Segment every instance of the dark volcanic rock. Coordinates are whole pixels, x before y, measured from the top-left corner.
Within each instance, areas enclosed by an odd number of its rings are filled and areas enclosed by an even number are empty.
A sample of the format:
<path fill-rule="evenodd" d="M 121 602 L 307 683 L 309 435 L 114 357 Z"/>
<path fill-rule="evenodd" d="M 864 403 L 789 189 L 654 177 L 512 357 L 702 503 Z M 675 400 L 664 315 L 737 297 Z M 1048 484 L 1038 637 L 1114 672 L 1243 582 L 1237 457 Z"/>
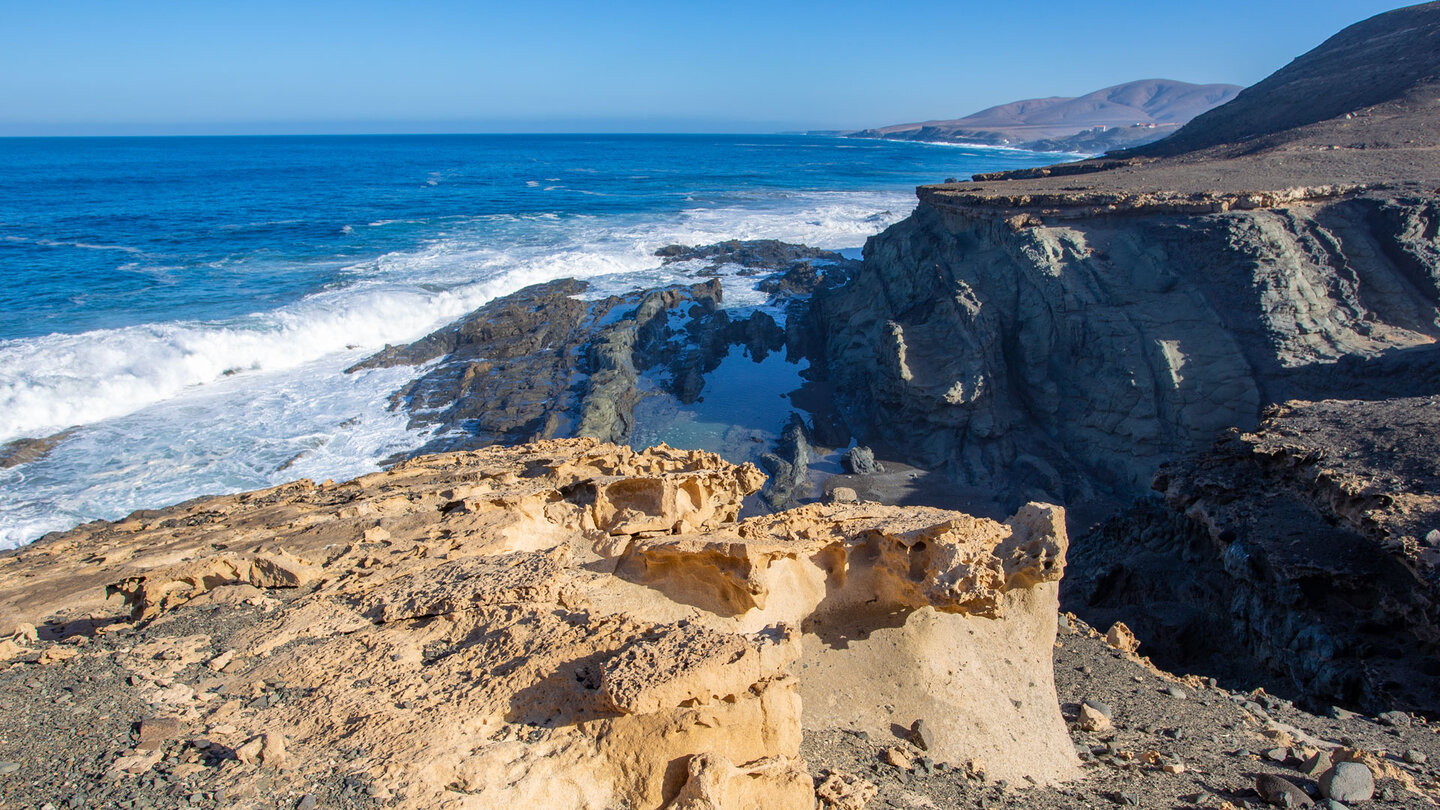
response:
<path fill-rule="evenodd" d="M 704 260 L 709 262 L 708 269 L 715 270 L 728 263 L 751 269 L 782 270 L 801 260 L 819 259 L 840 262 L 846 261 L 840 254 L 827 250 L 773 240 L 730 240 L 705 246 L 668 245 L 657 250 L 655 255 L 663 259 L 665 264 L 683 261 Z"/>
<path fill-rule="evenodd" d="M 0 444 L 0 469 L 10 468 L 35 461 L 44 457 L 56 446 L 73 434 L 76 429 L 72 428 L 43 438 L 22 438 Z"/>
<path fill-rule="evenodd" d="M 768 508 L 777 512 L 796 506 L 807 496 L 809 469 L 812 451 L 808 429 L 799 413 L 792 413 L 774 452 L 761 455 L 761 465 L 769 477 L 759 494 L 760 498 Z"/>
<path fill-rule="evenodd" d="M 859 475 L 866 475 L 884 473 L 884 466 L 875 459 L 873 450 L 867 446 L 859 445 L 846 452 L 842 458 L 842 465 L 848 473 Z"/>
<path fill-rule="evenodd" d="M 488 303 L 458 321 L 407 346 L 389 347 L 350 369 L 437 363 L 392 396 L 392 407 L 404 407 L 411 415 L 411 427 L 433 427 L 436 436 L 415 454 L 476 448 L 493 444 L 514 444 L 540 438 L 587 436 L 624 444 L 633 430 L 633 408 L 645 394 L 641 373 L 656 371 L 666 390 L 684 403 L 693 403 L 702 391 L 705 375 L 716 368 L 733 346 L 741 346 L 757 362 L 786 345 L 787 334 L 768 313 L 756 311 L 737 319 L 721 308 L 722 291 L 718 279 L 688 286 L 674 286 L 587 302 L 574 297 L 587 289 L 584 282 L 566 279 L 526 288 Z"/>
<path fill-rule="evenodd" d="M 1074 543 L 1065 599 L 1097 622 L 1124 615 L 1151 656 L 1167 665 L 1243 677 L 1244 664 L 1274 673 L 1313 699 L 1357 705 L 1374 713 L 1396 707 L 1434 713 L 1440 709 L 1440 553 L 1422 540 L 1440 521 L 1440 396 L 1369 401 L 1295 402 L 1274 410 L 1255 433 L 1230 432 L 1209 453 L 1164 467 L 1154 481 L 1166 504 L 1144 503 Z"/>
<path fill-rule="evenodd" d="M 1370 194 L 1278 209 L 1250 210 L 1182 217 L 1168 211 L 1124 217 L 1087 216 L 1052 226 L 1018 225 L 992 214 L 954 208 L 941 197 L 867 243 L 864 266 L 844 286 L 815 293 L 813 321 L 825 344 L 819 353 L 840 396 L 847 422 L 865 439 L 879 439 L 918 466 L 943 469 L 957 483 L 996 491 L 1008 509 L 1033 499 L 1062 499 L 1073 508 L 1143 493 L 1161 462 L 1205 448 L 1221 428 L 1254 426 L 1263 405 L 1295 398 L 1389 396 L 1419 393 L 1440 376 L 1434 342 L 1440 334 L 1436 197 Z"/>
<path fill-rule="evenodd" d="M 422 364 L 444 357 L 440 363 L 394 394 L 391 405 L 405 407 L 411 415 L 411 427 L 434 426 L 441 433 L 420 452 L 432 452 L 501 443 L 507 444 L 570 434 L 578 407 L 580 362 L 579 351 L 614 302 L 591 304 L 572 297 L 587 288 L 583 282 L 566 279 L 530 287 L 490 302 L 460 320 L 404 347 L 389 347 L 350 369 Z"/>

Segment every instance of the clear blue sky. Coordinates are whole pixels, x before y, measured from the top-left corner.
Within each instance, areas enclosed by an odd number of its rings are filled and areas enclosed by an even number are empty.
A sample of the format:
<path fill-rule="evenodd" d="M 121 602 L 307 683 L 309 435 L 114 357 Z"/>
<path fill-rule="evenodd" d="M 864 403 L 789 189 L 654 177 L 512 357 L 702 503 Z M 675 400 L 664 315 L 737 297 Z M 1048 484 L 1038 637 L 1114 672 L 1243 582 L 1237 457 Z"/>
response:
<path fill-rule="evenodd" d="M 147 0 L 0 0 L 0 135 L 76 134 L 310 132 L 675 131 L 735 132 L 862 127 L 967 114 L 983 107 L 1027 97 L 1078 94 L 1142 77 L 1250 85 L 1350 23 L 1400 5 L 1392 0 L 1164 0 L 865 2 L 546 0 L 400 2 L 289 0 L 151 2 Z"/>

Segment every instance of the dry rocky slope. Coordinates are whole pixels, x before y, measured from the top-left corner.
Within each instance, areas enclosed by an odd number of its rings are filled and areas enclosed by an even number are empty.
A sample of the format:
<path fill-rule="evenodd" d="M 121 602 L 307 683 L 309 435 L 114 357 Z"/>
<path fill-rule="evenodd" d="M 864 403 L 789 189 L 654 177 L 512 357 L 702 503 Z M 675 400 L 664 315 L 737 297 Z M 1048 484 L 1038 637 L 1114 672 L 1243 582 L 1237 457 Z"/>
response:
<path fill-rule="evenodd" d="M 580 438 L 425 457 L 347 483 L 298 483 L 85 525 L 0 557 L 6 713 L 0 722 L 0 802 L 13 807 L 65 800 L 73 806 L 291 806 L 298 802 L 402 807 L 691 808 L 812 808 L 817 786 L 801 756 L 802 735 L 844 731 L 891 739 L 892 725 L 921 722 L 929 761 L 952 763 L 954 773 L 1052 785 L 1079 775 L 1079 764 L 1056 698 L 1051 662 L 1066 537 L 1061 509 L 1031 503 L 1004 524 L 939 510 L 863 504 L 821 505 L 735 522 L 742 498 L 761 486 L 761 473 L 710 454 L 658 448 L 641 452 Z M 45 682 L 69 676 L 68 693 L 46 719 Z M 862 786 L 836 777 L 825 790 L 832 795 Z"/>

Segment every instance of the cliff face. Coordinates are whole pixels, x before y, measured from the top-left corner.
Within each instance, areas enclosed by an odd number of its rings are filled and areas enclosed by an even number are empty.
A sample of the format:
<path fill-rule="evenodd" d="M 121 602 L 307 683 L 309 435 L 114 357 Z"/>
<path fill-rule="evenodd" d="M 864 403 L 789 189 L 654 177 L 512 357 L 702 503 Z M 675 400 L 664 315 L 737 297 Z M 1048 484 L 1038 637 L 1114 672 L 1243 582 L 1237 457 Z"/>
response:
<path fill-rule="evenodd" d="M 1143 492 L 1160 462 L 1207 446 L 1217 431 L 1228 426 L 1253 427 L 1264 403 L 1404 387 L 1387 369 L 1424 352 L 1440 333 L 1440 297 L 1435 259 L 1440 210 L 1434 199 L 1359 194 L 1307 200 L 1276 207 L 1187 216 L 1174 201 L 1140 202 L 1124 214 L 1098 211 L 1074 196 L 1072 209 L 984 209 L 933 196 L 913 216 L 870 241 L 864 266 L 845 287 L 822 294 L 818 304 L 830 370 L 838 388 L 849 393 L 851 414 L 911 459 L 946 470 L 958 482 L 999 489 L 1012 504 L 1037 496 L 1082 502 L 1108 489 L 1126 495 Z"/>
<path fill-rule="evenodd" d="M 1379 713 L 1396 708 L 1440 713 L 1440 473 L 1433 462 L 1440 454 L 1440 396 L 1296 403 L 1273 409 L 1254 433 L 1228 432 L 1207 452 L 1164 467 L 1153 482 L 1165 503 L 1146 503 L 1118 515 L 1076 543 L 1077 576 L 1069 592 L 1094 617 L 1123 614 L 1147 641 L 1147 651 L 1165 663 L 1226 676 L 1245 658 L 1257 659 L 1310 695 Z"/>

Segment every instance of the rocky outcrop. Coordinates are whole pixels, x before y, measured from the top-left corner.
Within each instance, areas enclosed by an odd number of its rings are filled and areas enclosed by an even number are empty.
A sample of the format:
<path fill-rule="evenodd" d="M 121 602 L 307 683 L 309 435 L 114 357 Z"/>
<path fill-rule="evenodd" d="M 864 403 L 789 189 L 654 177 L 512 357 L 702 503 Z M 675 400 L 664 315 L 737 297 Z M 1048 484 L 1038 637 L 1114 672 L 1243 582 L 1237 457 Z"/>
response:
<path fill-rule="evenodd" d="M 650 290 L 592 301 L 577 298 L 588 288 L 585 282 L 565 279 L 529 287 L 495 300 L 411 345 L 387 348 L 350 369 L 435 364 L 392 396 L 392 407 L 408 410 L 411 428 L 430 428 L 436 436 L 414 454 L 448 451 L 558 437 L 588 436 L 614 442 L 627 442 L 632 432 L 634 406 L 647 393 L 640 374 L 655 370 L 668 390 L 683 403 L 693 402 L 703 389 L 704 379 L 736 344 L 758 360 L 785 345 L 785 333 L 768 313 L 757 311 L 733 320 L 721 306 L 722 291 L 718 281 Z"/>
<path fill-rule="evenodd" d="M 735 522 L 741 500 L 763 482 L 755 467 L 730 465 L 710 454 L 660 448 L 640 452 L 584 439 L 418 458 L 354 481 L 317 485 L 304 481 L 264 491 L 207 499 L 52 536 L 0 558 L 0 606 L 10 631 L 37 624 L 42 638 L 125 634 L 124 649 L 69 647 L 68 666 L 121 666 L 151 715 L 175 719 L 168 737 L 205 737 L 205 757 L 185 760 L 185 777 L 245 808 L 324 784 L 348 785 L 396 807 L 698 808 L 813 808 L 816 788 L 799 753 L 802 734 L 841 728 L 881 735 L 924 718 L 934 760 L 979 766 L 994 778 L 1052 783 L 1078 773 L 1055 695 L 1051 662 L 1067 539 L 1060 509 L 1031 503 L 1004 524 L 939 510 L 835 503 Z M 111 751 L 94 764 L 99 796 L 165 763 L 153 743 L 148 749 Z M 109 675 L 76 689 L 113 689 L 120 679 Z"/>
<path fill-rule="evenodd" d="M 1077 542 L 1077 575 L 1067 586 L 1067 599 L 1097 622 L 1122 616 L 1133 624 L 1148 653 L 1164 664 L 1253 679 L 1256 671 L 1275 673 L 1306 697 L 1383 712 L 1395 709 L 1440 713 L 1440 474 L 1433 461 L 1440 456 L 1440 397 L 1294 402 L 1273 410 L 1254 433 L 1228 432 L 1210 452 L 1163 467 L 1153 482 L 1165 504 L 1146 503 L 1118 516 Z"/>
<path fill-rule="evenodd" d="M 1229 426 L 1254 427 L 1263 405 L 1288 399 L 1407 393 L 1437 376 L 1430 346 L 1440 334 L 1440 299 L 1435 282 L 1435 199 L 1373 192 L 1321 201 L 1284 200 L 1273 207 L 1181 216 L 1165 210 L 1116 216 L 1085 210 L 1074 219 L 1029 218 L 1023 208 L 977 208 L 936 194 L 908 220 L 870 240 L 863 268 L 842 288 L 817 293 L 815 307 L 831 381 L 843 394 L 852 427 L 867 429 L 916 463 L 945 470 L 958 482 L 1002 491 L 1012 507 L 1030 499 L 1059 499 L 1072 504 L 1143 492 L 1159 463 L 1208 446 L 1216 432 Z"/>

